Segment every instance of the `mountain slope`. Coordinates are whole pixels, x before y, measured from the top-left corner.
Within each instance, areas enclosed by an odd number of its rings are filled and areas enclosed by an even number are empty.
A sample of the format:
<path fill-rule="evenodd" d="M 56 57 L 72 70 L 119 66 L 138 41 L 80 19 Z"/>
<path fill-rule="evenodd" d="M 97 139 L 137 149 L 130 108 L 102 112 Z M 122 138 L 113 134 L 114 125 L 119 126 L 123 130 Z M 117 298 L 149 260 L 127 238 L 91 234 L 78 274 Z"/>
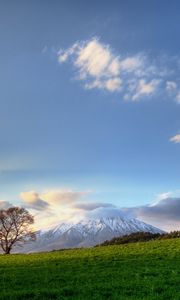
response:
<path fill-rule="evenodd" d="M 131 219 L 119 217 L 108 217 L 110 218 L 89 219 L 83 220 L 75 224 L 71 223 L 63 223 L 55 227 L 50 230 L 43 232 L 40 231 L 37 236 L 37 241 L 34 243 L 26 245 L 23 251 L 27 252 L 42 251 L 49 251 L 64 248 L 87 247 L 96 245 L 101 243 L 114 237 L 120 236 L 134 232 L 139 232 L 139 231 L 155 233 L 162 233 L 163 231 L 150 225 L 140 221 L 137 219 Z"/>

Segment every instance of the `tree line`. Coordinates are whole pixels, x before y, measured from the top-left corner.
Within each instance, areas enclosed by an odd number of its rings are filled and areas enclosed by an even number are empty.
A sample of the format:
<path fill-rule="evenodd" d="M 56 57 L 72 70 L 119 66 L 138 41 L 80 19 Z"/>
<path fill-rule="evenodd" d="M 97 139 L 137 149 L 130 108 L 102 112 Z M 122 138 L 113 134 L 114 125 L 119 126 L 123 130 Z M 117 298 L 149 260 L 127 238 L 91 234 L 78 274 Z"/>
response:
<path fill-rule="evenodd" d="M 176 238 L 180 238 L 180 231 L 173 231 L 169 233 L 165 233 L 159 234 L 161 233 L 140 232 L 136 232 L 129 234 L 124 235 L 119 237 L 114 237 L 113 239 L 109 240 L 107 240 L 101 244 L 96 246 L 102 246 L 115 245 L 131 243 L 138 242 L 145 242 L 153 240 L 158 240 Z"/>

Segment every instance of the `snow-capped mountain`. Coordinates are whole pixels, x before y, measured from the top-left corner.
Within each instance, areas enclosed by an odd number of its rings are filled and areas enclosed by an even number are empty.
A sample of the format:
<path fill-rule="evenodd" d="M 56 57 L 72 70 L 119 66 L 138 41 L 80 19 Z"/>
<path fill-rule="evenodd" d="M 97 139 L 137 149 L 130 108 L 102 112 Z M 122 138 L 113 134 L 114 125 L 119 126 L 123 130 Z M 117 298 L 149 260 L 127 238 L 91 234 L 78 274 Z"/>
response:
<path fill-rule="evenodd" d="M 86 219 L 76 223 L 63 223 L 49 230 L 42 232 L 41 231 L 38 233 L 36 242 L 27 245 L 24 249 L 25 252 L 42 251 L 49 251 L 64 248 L 87 247 L 93 246 L 101 243 L 114 237 L 141 231 L 145 232 L 158 233 L 163 233 L 163 231 L 150 225 L 136 219 L 131 219 L 119 217 L 105 217 L 107 218 L 91 219 Z"/>

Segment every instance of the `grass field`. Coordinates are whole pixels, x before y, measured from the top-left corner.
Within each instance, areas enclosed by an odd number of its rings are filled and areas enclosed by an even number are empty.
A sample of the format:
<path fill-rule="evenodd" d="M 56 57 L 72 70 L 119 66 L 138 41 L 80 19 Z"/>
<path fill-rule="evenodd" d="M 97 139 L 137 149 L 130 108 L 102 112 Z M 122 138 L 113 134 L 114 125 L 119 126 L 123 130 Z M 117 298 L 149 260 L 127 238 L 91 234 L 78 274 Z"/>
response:
<path fill-rule="evenodd" d="M 49 253 L 22 255 L 0 255 L 0 300 L 8 300 L 35 299 L 41 300 L 60 299 L 94 300 L 97 299 L 135 299 L 180 300 L 180 239 L 172 239 L 170 240 L 154 241 L 143 243 L 139 243 L 116 246 L 110 246 L 87 249 L 58 251 Z"/>

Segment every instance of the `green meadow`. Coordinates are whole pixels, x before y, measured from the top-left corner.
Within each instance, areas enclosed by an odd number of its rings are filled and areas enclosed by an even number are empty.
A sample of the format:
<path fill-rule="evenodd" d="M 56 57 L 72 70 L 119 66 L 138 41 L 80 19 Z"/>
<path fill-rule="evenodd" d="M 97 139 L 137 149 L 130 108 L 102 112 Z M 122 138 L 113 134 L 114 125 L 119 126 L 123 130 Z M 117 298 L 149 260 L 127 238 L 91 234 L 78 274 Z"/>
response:
<path fill-rule="evenodd" d="M 90 300 L 111 299 L 115 300 L 120 299 L 124 300 L 129 299 L 180 300 L 180 239 L 171 239 L 169 240 L 159 240 L 142 243 L 135 243 L 116 246 L 108 246 L 85 249 L 78 249 L 58 251 L 48 253 L 5 255 L 0 255 L 0 300 L 10 300 L 33 299 L 44 300 L 57 299 L 61 300 L 65 299 Z"/>

